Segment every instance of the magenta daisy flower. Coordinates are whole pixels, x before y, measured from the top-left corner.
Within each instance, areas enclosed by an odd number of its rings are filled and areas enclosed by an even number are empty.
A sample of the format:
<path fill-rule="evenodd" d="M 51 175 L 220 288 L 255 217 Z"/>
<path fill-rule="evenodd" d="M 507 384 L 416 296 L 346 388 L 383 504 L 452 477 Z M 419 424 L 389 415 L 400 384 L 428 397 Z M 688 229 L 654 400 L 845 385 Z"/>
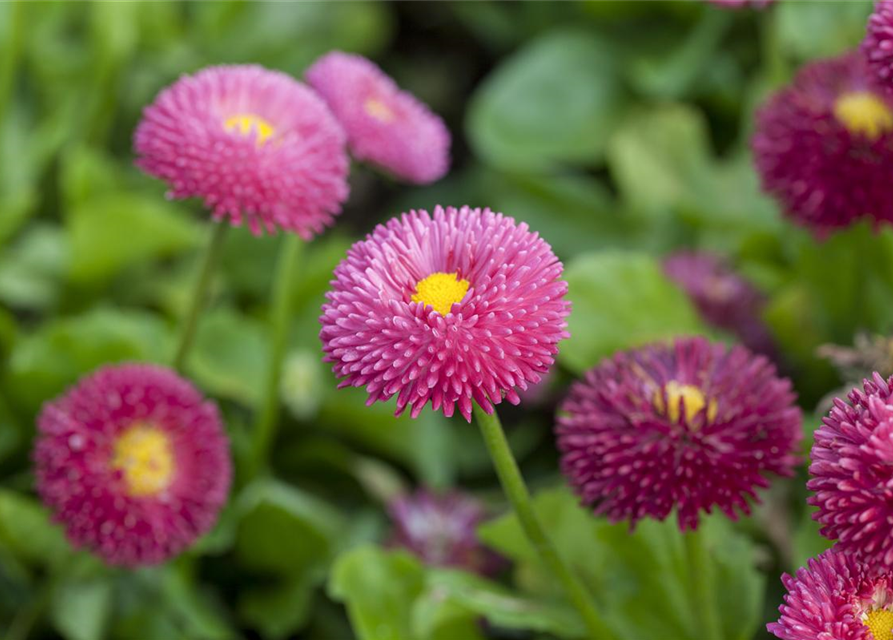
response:
<path fill-rule="evenodd" d="M 870 72 L 863 55 L 852 53 L 837 58 L 811 63 L 802 69 L 791 85 L 776 94 L 758 111 L 756 130 L 752 143 L 756 164 L 765 190 L 777 198 L 791 218 L 822 236 L 835 228 L 844 227 L 865 216 L 876 224 L 893 221 L 893 201 L 890 197 L 890 176 L 893 171 L 893 96 L 885 97 Z"/>
<path fill-rule="evenodd" d="M 879 82 L 889 93 L 893 93 L 893 0 L 879 0 L 876 4 L 868 23 L 866 37 L 862 45 L 862 50 L 868 61 L 869 65 Z"/>
<path fill-rule="evenodd" d="M 568 285 L 559 279 L 563 268 L 547 243 L 525 225 L 488 209 L 437 207 L 432 217 L 425 211 L 412 211 L 375 228 L 366 239 L 355 244 L 334 272 L 333 289 L 326 294 L 320 335 L 327 358 L 344 386 L 366 387 L 370 403 L 397 397 L 397 415 L 409 407 L 414 418 L 430 400 L 433 408 L 451 417 L 457 404 L 462 415 L 470 422 L 473 400 L 489 414 L 504 397 L 514 404 L 520 402 L 515 387 L 522 389 L 540 380 L 554 362 L 558 342 L 568 335 L 565 329 L 570 303 L 564 300 Z"/>
<path fill-rule="evenodd" d="M 788 592 L 779 608 L 781 615 L 778 622 L 767 624 L 767 630 L 782 640 L 893 640 L 893 573 L 873 571 L 871 567 L 861 564 L 852 556 L 832 549 L 809 561 L 808 567 L 799 569 L 796 576 L 784 575 L 782 581 Z"/>
<path fill-rule="evenodd" d="M 428 565 L 461 568 L 484 575 L 492 574 L 502 565 L 501 558 L 481 543 L 476 534 L 477 527 L 486 519 L 486 513 L 480 502 L 470 496 L 455 492 L 436 494 L 423 490 L 418 490 L 414 494 L 401 496 L 389 503 L 388 510 L 394 526 L 391 539 L 391 545 L 406 548 Z"/>
<path fill-rule="evenodd" d="M 158 563 L 176 555 L 212 527 L 228 495 L 231 473 L 229 447 L 216 406 L 203 398 L 191 384 L 168 369 L 152 365 L 128 364 L 106 367 L 87 376 L 64 395 L 44 406 L 38 420 L 39 433 L 34 453 L 38 491 L 57 521 L 64 523 L 68 537 L 74 546 L 90 548 L 110 564 L 132 566 Z"/>
<path fill-rule="evenodd" d="M 752 350 L 769 355 L 774 353 L 773 339 L 760 316 L 765 303 L 764 296 L 728 266 L 724 260 L 712 254 L 693 252 L 680 252 L 668 256 L 663 263 L 664 273 L 682 288 L 691 299 L 706 322 L 715 327 L 729 332 L 738 337 L 745 346 Z"/>
<path fill-rule="evenodd" d="M 208 67 L 192 76 L 185 76 L 160 93 L 153 104 L 146 109 L 133 139 L 140 169 L 169 183 L 171 198 L 201 197 L 216 219 L 228 218 L 233 225 L 247 224 L 254 233 L 288 230 L 308 239 L 331 223 L 348 195 L 347 175 L 349 167 L 343 131 L 323 101 L 309 88 L 285 74 L 252 65 Z"/>
<path fill-rule="evenodd" d="M 620 353 L 588 372 L 584 380 L 575 384 L 561 407 L 556 429 L 562 457 L 562 470 L 585 503 L 593 505 L 597 514 L 604 514 L 612 521 L 628 520 L 633 524 L 647 516 L 663 521 L 675 507 L 681 529 L 696 529 L 700 511 L 710 512 L 716 506 L 734 520 L 737 509 L 749 513 L 748 499 L 756 497 L 755 489 L 768 486 L 767 474 L 790 475 L 796 462 L 795 450 L 801 438 L 801 416 L 789 380 L 778 378 L 774 367 L 764 356 L 755 356 L 742 346 L 730 348 L 696 337 Z"/>
<path fill-rule="evenodd" d="M 431 183 L 445 175 L 449 167 L 450 134 L 441 119 L 412 95 L 402 90 L 371 61 L 361 56 L 339 52 L 332 52 L 318 59 L 306 73 L 307 81 L 326 101 L 346 131 L 352 153 L 358 160 L 370 162 L 404 180 L 415 183 Z"/>
<path fill-rule="evenodd" d="M 818 508 L 813 517 L 822 525 L 821 533 L 830 539 L 837 539 L 839 548 L 872 565 L 893 568 L 893 540 L 890 535 L 890 523 L 893 519 L 893 397 L 892 378 L 887 380 L 876 372 L 871 380 L 864 380 L 863 390 L 853 389 L 849 395 L 849 403 L 835 398 L 833 408 L 816 432 L 809 471 L 812 477 L 806 486 L 815 493 L 808 502 Z"/>

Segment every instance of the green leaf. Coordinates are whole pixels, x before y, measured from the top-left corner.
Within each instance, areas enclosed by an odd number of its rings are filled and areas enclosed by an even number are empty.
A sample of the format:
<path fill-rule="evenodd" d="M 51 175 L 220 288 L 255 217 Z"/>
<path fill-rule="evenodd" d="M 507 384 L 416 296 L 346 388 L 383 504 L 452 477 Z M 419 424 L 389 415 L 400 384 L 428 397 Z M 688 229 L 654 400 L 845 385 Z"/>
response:
<path fill-rule="evenodd" d="M 231 640 L 238 637 L 225 616 L 223 604 L 210 597 L 211 591 L 206 592 L 195 582 L 188 565 L 173 563 L 163 568 L 161 572 L 161 587 L 166 608 L 171 616 L 184 629 L 186 637 L 207 640 Z"/>
<path fill-rule="evenodd" d="M 561 345 L 560 358 L 563 364 L 579 374 L 595 365 L 603 358 L 617 351 L 683 334 L 697 334 L 706 331 L 687 297 L 664 276 L 657 261 L 650 256 L 629 252 L 605 252 L 579 256 L 570 262 L 564 276 L 570 286 L 568 296 L 574 306 L 569 321 L 570 338 Z"/>
<path fill-rule="evenodd" d="M 470 105 L 467 123 L 468 136 L 478 155 L 496 166 L 518 169 L 541 169 L 565 163 L 593 164 L 602 158 L 605 144 L 623 106 L 613 50 L 594 33 L 579 31 L 555 31 L 536 39 L 504 62 L 481 84 Z"/>
<path fill-rule="evenodd" d="M 463 618 L 472 624 L 478 617 L 485 619 L 497 628 L 527 630 L 574 638 L 585 636 L 585 629 L 577 613 L 569 605 L 548 603 L 539 599 L 520 597 L 500 585 L 475 575 L 460 571 L 441 569 L 429 569 L 426 579 L 426 590 L 423 598 L 416 604 L 414 619 L 419 636 L 424 637 L 435 634 L 437 628 L 451 614 L 453 618 Z M 444 608 L 449 612 L 444 615 Z"/>
<path fill-rule="evenodd" d="M 188 369 L 198 382 L 211 393 L 238 401 L 251 406 L 258 404 L 262 396 L 267 364 L 269 347 L 262 324 L 244 316 L 229 308 L 217 308 L 205 313 L 200 321 L 194 347 L 189 356 Z"/>
<path fill-rule="evenodd" d="M 339 557 L 330 574 L 328 590 L 331 597 L 345 603 L 354 630 L 359 640 L 415 640 L 411 621 L 414 600 L 420 596 L 424 588 L 424 571 L 417 559 L 402 551 L 386 552 L 374 546 L 368 545 L 359 547 Z"/>
<path fill-rule="evenodd" d="M 357 443 L 410 465 L 425 484 L 435 487 L 449 486 L 456 470 L 452 451 L 455 443 L 451 422 L 440 413 L 427 408 L 414 420 L 407 413 L 398 418 L 393 415 L 395 400 L 366 407 L 366 392 L 360 389 L 349 387 L 327 394 L 316 421 L 318 427 L 344 436 Z"/>
<path fill-rule="evenodd" d="M 71 265 L 70 276 L 73 281 L 82 283 L 103 282 L 115 276 L 128 267 L 148 260 L 175 255 L 198 245 L 200 241 L 198 228 L 180 208 L 152 197 L 121 193 L 114 193 L 88 200 L 68 213 L 67 224 L 71 248 Z"/>
<path fill-rule="evenodd" d="M 111 612 L 113 594 L 113 585 L 109 580 L 99 579 L 64 581 L 54 590 L 51 605 L 51 617 L 56 628 L 67 640 L 102 640 Z"/>
<path fill-rule="evenodd" d="M 236 553 L 241 563 L 255 570 L 277 575 L 296 575 L 315 572 L 326 566 L 333 556 L 340 535 L 346 528 L 342 515 L 327 503 L 292 486 L 273 481 L 263 481 L 250 486 L 241 497 L 240 506 L 244 513 L 239 525 Z"/>
<path fill-rule="evenodd" d="M 777 234 L 782 227 L 777 209 L 773 202 L 761 193 L 750 155 L 741 153 L 725 161 L 714 157 L 706 121 L 702 113 L 688 105 L 670 104 L 631 113 L 609 142 L 608 157 L 610 169 L 617 182 L 623 201 L 634 211 L 654 220 L 672 221 L 678 216 L 698 227 L 715 232 L 712 245 L 741 243 L 751 234 L 760 232 Z"/>
<path fill-rule="evenodd" d="M 318 581 L 316 577 L 302 575 L 292 579 L 287 579 L 284 584 L 274 586 L 246 589 L 239 601 L 239 613 L 241 618 L 251 626 L 260 630 L 265 638 L 277 640 L 287 637 L 306 623 L 312 612 L 311 607 Z"/>
<path fill-rule="evenodd" d="M 873 5 L 870 0 L 850 0 L 846 2 L 781 2 L 777 8 L 778 37 L 783 50 L 801 60 L 808 60 L 839 55 L 850 50 L 864 37 L 866 24 Z"/>
<path fill-rule="evenodd" d="M 690 600 L 689 577 L 682 536 L 673 517 L 662 523 L 644 519 L 632 533 L 626 523 L 612 525 L 580 506 L 577 499 L 565 489 L 540 492 L 533 502 L 540 521 L 548 523 L 548 532 L 559 553 L 589 587 L 607 620 L 622 638 L 666 637 L 681 640 L 699 640 L 701 635 L 693 616 L 693 604 Z M 736 640 L 749 639 L 755 631 L 762 611 L 763 579 L 754 567 L 754 548 L 748 540 L 735 532 L 727 518 L 721 514 L 703 519 L 702 525 L 715 572 L 714 602 L 724 626 L 724 637 Z M 485 543 L 516 561 L 518 580 L 534 593 L 560 596 L 551 577 L 547 575 L 513 515 L 508 515 L 479 527 L 479 535 Z"/>
<path fill-rule="evenodd" d="M 6 382 L 11 390 L 9 398 L 33 413 L 42 402 L 57 395 L 83 375 L 101 365 L 122 361 L 136 361 L 165 362 L 171 353 L 167 326 L 159 317 L 146 312 L 117 310 L 110 308 L 99 308 L 77 316 L 52 320 L 16 343 L 9 362 Z"/>
<path fill-rule="evenodd" d="M 72 551 L 65 538 L 61 527 L 51 523 L 48 511 L 35 500 L 8 490 L 0 489 L 0 538 L 5 546 L 11 550 L 17 558 L 26 563 L 41 566 L 58 566 L 71 557 Z"/>
<path fill-rule="evenodd" d="M 702 116 L 689 107 L 671 105 L 648 111 L 640 111 L 630 114 L 611 139 L 608 152 L 609 164 L 623 196 L 634 209 L 645 212 L 663 212 L 695 200 L 710 172 L 708 153 L 709 145 L 706 125 Z"/>
<path fill-rule="evenodd" d="M 44 310 L 57 305 L 61 292 L 63 275 L 68 263 L 68 248 L 65 237 L 58 227 L 41 224 L 31 227 L 7 250 L 0 257 L 0 300 L 12 307 L 33 310 Z"/>
<path fill-rule="evenodd" d="M 603 185 L 590 177 L 573 175 L 545 176 L 534 174 L 512 174 L 495 171 L 477 170 L 474 174 L 479 184 L 478 193 L 487 193 L 487 201 L 491 207 L 529 225 L 532 230 L 540 232 L 559 256 L 566 258 L 587 251 L 610 246 L 615 247 L 633 244 L 641 231 L 634 226 L 635 220 L 621 210 Z"/>

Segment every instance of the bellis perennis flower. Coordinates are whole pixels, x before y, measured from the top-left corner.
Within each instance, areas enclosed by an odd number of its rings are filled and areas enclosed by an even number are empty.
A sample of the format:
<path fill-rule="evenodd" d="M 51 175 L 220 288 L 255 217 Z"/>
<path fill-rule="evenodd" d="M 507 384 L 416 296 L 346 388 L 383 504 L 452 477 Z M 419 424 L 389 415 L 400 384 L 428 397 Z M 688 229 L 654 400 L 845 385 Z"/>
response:
<path fill-rule="evenodd" d="M 560 411 L 557 430 L 563 472 L 584 501 L 613 521 L 629 520 L 632 524 L 648 516 L 663 521 L 675 508 L 681 529 L 696 529 L 700 512 L 710 512 L 715 507 L 734 519 L 738 510 L 749 512 L 748 500 L 755 497 L 756 489 L 768 486 L 768 474 L 790 475 L 797 460 L 794 453 L 801 438 L 801 416 L 789 380 L 778 378 L 774 367 L 764 356 L 755 356 L 741 346 L 731 348 L 699 338 L 685 338 L 670 344 L 657 344 L 618 354 L 587 373 L 584 380 L 575 384 Z"/>
<path fill-rule="evenodd" d="M 782 640 L 893 640 L 893 575 L 888 571 L 875 571 L 871 566 L 860 564 L 854 557 L 832 549 L 809 561 L 808 568 L 801 568 L 795 576 L 785 575 L 782 580 L 788 592 L 779 610 L 781 615 L 778 621 L 767 625 L 768 630 Z"/>
<path fill-rule="evenodd" d="M 415 210 L 376 228 L 366 239 L 355 244 L 337 269 L 323 309 L 321 336 L 326 357 L 345 386 L 366 387 L 370 403 L 397 397 L 397 414 L 409 407 L 416 417 L 427 403 L 451 417 L 456 407 L 470 421 L 473 401 L 489 414 L 504 397 L 516 405 L 520 401 L 516 390 L 537 382 L 553 363 L 559 341 L 568 335 L 565 330 L 569 304 L 564 298 L 568 286 L 560 278 L 563 268 L 547 243 L 522 223 L 488 209 L 437 207 L 433 215 Z"/>
<path fill-rule="evenodd" d="M 875 225 L 893 222 L 893 200 L 890 196 L 890 176 L 893 172 L 893 96 L 885 95 L 862 55 L 857 52 L 836 58 L 810 63 L 800 71 L 791 85 L 774 95 L 758 112 L 756 132 L 751 145 L 765 190 L 777 198 L 787 214 L 795 221 L 810 228 L 820 236 L 834 229 L 847 226 L 858 219 L 869 218 Z"/>
<path fill-rule="evenodd" d="M 250 65 L 209 67 L 191 76 L 185 76 L 161 92 L 153 104 L 147 108 L 135 134 L 134 145 L 139 158 L 137 164 L 148 173 L 169 183 L 171 198 L 201 197 L 216 219 L 228 218 L 233 225 L 247 224 L 253 232 L 284 230 L 308 239 L 330 225 L 348 194 L 347 175 L 349 167 L 344 133 L 325 104 L 312 90 L 285 74 Z"/>
<path fill-rule="evenodd" d="M 444 176 L 449 167 L 450 135 L 442 120 L 412 95 L 402 90 L 372 62 L 362 56 L 333 51 L 316 61 L 306 74 L 308 82 L 326 101 L 346 131 L 351 151 L 356 158 L 376 165 L 404 180 L 415 183 L 430 183 Z"/>
<path fill-rule="evenodd" d="M 168 369 L 150 365 L 130 364 L 103 368 L 81 380 L 73 389 L 45 406 L 38 420 L 39 435 L 34 452 L 38 492 L 64 527 L 73 545 L 91 549 L 110 564 L 130 566 L 158 563 L 176 555 L 212 527 L 228 495 L 231 473 L 229 447 L 216 406 L 203 398 L 191 384 Z"/>
<path fill-rule="evenodd" d="M 889 524 L 893 517 L 893 388 L 890 381 L 875 373 L 871 380 L 866 380 L 862 390 L 854 389 L 848 396 L 849 403 L 838 398 L 822 425 L 816 432 L 809 471 L 812 478 L 806 486 L 816 493 L 808 501 L 818 509 L 813 516 L 822 526 L 821 533 L 829 538 L 838 540 L 838 549 L 874 566 L 893 569 L 893 541 Z"/>

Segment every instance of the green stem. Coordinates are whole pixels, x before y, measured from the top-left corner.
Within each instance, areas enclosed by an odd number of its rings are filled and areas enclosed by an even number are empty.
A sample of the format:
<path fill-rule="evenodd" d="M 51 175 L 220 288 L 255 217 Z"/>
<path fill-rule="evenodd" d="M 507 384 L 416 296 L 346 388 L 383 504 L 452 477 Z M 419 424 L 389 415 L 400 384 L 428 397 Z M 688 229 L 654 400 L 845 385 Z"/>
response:
<path fill-rule="evenodd" d="M 770 88 L 775 88 L 785 83 L 790 73 L 788 67 L 787 61 L 779 40 L 777 14 L 776 7 L 769 7 L 761 12 L 761 22 L 760 27 L 762 63 L 766 73 Z"/>
<path fill-rule="evenodd" d="M 582 583 L 560 557 L 534 512 L 528 491 L 496 413 L 488 414 L 475 404 L 474 413 L 503 489 L 528 540 L 548 568 L 560 582 L 570 600 L 581 616 L 592 640 L 616 640 L 616 636 L 609 629 L 592 603 L 590 596 Z"/>
<path fill-rule="evenodd" d="M 703 532 L 695 530 L 683 535 L 685 546 L 686 558 L 690 576 L 691 600 L 693 607 L 693 619 L 698 626 L 698 636 L 706 640 L 722 640 L 723 636 L 713 597 L 714 589 L 714 574 L 709 555 L 705 543 Z"/>
<path fill-rule="evenodd" d="M 199 318 L 206 304 L 214 272 L 222 251 L 223 244 L 228 226 L 226 223 L 212 223 L 212 234 L 203 256 L 199 276 L 196 282 L 191 301 L 191 305 L 182 328 L 179 343 L 173 361 L 173 368 L 179 372 L 183 371 L 187 357 L 193 343 Z"/>
<path fill-rule="evenodd" d="M 266 374 L 263 399 L 254 429 L 254 438 L 245 480 L 253 477 L 266 462 L 274 439 L 279 415 L 280 382 L 288 342 L 289 330 L 292 317 L 292 294 L 294 286 L 294 279 L 299 263 L 304 243 L 298 235 L 288 234 L 284 239 L 280 251 L 276 270 L 271 308 L 271 321 L 273 334 L 268 369 Z"/>

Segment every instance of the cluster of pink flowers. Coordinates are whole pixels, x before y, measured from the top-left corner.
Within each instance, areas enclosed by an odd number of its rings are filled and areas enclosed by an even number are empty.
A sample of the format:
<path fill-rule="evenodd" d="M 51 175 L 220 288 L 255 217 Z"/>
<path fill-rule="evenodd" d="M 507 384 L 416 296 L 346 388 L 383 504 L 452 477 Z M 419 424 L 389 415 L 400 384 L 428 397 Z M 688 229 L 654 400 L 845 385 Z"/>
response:
<path fill-rule="evenodd" d="M 450 135 L 440 118 L 398 86 L 369 60 L 336 52 L 323 57 L 307 73 L 311 87 L 283 73 L 252 65 L 210 67 L 172 83 L 146 109 L 133 138 L 139 168 L 167 183 L 170 198 L 200 198 L 215 220 L 248 227 L 254 233 L 285 231 L 309 240 L 333 223 L 348 195 L 349 152 L 408 182 L 427 183 L 443 177 L 449 166 Z M 132 364 L 106 367 L 87 376 L 63 396 L 46 404 L 40 416 L 34 455 L 38 491 L 75 546 L 92 550 L 110 564 L 130 567 L 162 562 L 180 553 L 213 526 L 227 498 L 232 474 L 228 440 L 217 408 L 176 372 L 153 365 Z M 490 302 L 477 303 L 482 313 L 500 313 L 498 292 L 508 287 L 531 286 L 525 272 L 515 273 L 506 284 L 505 271 L 492 267 L 487 279 L 467 260 L 456 268 L 477 280 L 477 291 L 490 291 Z M 534 345 L 517 367 L 509 367 L 497 384 L 524 384 L 546 368 Z M 492 349 L 512 352 L 525 341 L 492 337 Z M 465 517 L 478 518 L 475 510 L 457 503 Z M 487 391 L 497 401 L 496 380 Z M 445 402 L 454 403 L 449 388 Z"/>
<path fill-rule="evenodd" d="M 781 89 L 759 112 L 753 148 L 765 189 L 779 199 L 787 214 L 821 236 L 866 217 L 876 226 L 893 223 L 890 189 L 893 166 L 893 1 L 878 1 L 860 50 L 805 66 L 789 88 Z M 807 567 L 782 578 L 787 591 L 778 621 L 767 626 L 769 631 L 782 640 L 890 640 L 893 636 L 893 545 L 890 541 L 890 523 L 893 517 L 893 382 L 876 373 L 844 399 L 837 398 L 814 438 L 807 486 L 813 493 L 809 500 L 823 535 L 835 542 L 833 549 L 810 561 Z"/>
<path fill-rule="evenodd" d="M 748 511 L 772 476 L 792 476 L 802 435 L 802 419 L 791 384 L 760 351 L 771 352 L 771 339 L 755 313 L 763 301 L 759 293 L 713 256 L 681 253 L 666 260 L 665 271 L 684 288 L 708 321 L 735 334 L 746 346 L 728 346 L 692 336 L 623 351 L 595 366 L 571 387 L 554 427 L 563 473 L 584 504 L 612 521 L 664 520 L 674 514 L 682 531 L 698 528 L 702 515 L 717 510 L 732 519 Z M 470 420 L 475 405 L 489 415 L 504 399 L 514 403 L 551 371 L 571 313 L 562 265 L 546 241 L 524 223 L 487 208 L 439 207 L 395 216 L 352 247 L 336 270 L 320 316 L 322 348 L 342 386 L 364 387 L 370 403 L 395 400 L 395 411 L 416 417 L 427 407 Z M 336 51 L 319 59 L 306 73 L 307 84 L 257 66 L 213 67 L 179 79 L 147 108 L 134 138 L 140 168 L 168 183 L 172 198 L 200 197 L 213 216 L 258 232 L 290 231 L 308 240 L 332 224 L 348 194 L 349 153 L 411 183 L 439 180 L 449 168 L 450 136 L 442 120 L 365 58 Z M 174 556 L 211 528 L 228 496 L 232 473 L 228 441 L 218 409 L 177 373 L 158 366 L 129 364 L 101 368 L 42 409 L 34 455 L 38 491 L 74 545 L 92 550 L 111 564 L 129 566 L 158 563 Z M 881 0 L 861 52 L 811 64 L 760 110 L 752 146 L 765 189 L 780 200 L 789 216 L 823 235 L 867 216 L 877 224 L 893 222 L 890 188 L 893 162 L 893 2 Z M 838 399 L 815 436 L 808 487 L 823 534 L 838 544 L 783 582 L 789 592 L 770 631 L 783 640 L 890 640 L 893 636 L 893 426 L 893 381 L 876 374 L 845 401 Z M 460 494 L 417 493 L 391 502 L 392 544 L 407 548 L 427 563 L 490 573 L 500 562 L 477 542 L 475 531 L 485 512 L 476 501 Z"/>
<path fill-rule="evenodd" d="M 227 219 L 234 225 L 246 224 L 254 233 L 283 231 L 294 232 L 309 240 L 333 222 L 347 196 L 348 151 L 404 180 L 423 184 L 442 178 L 449 166 L 450 135 L 442 120 L 412 95 L 403 91 L 372 62 L 359 56 L 334 52 L 322 57 L 307 71 L 308 86 L 283 73 L 252 65 L 211 67 L 182 78 L 161 92 L 146 110 L 133 138 L 140 168 L 168 183 L 172 198 L 200 197 L 216 219 Z"/>

